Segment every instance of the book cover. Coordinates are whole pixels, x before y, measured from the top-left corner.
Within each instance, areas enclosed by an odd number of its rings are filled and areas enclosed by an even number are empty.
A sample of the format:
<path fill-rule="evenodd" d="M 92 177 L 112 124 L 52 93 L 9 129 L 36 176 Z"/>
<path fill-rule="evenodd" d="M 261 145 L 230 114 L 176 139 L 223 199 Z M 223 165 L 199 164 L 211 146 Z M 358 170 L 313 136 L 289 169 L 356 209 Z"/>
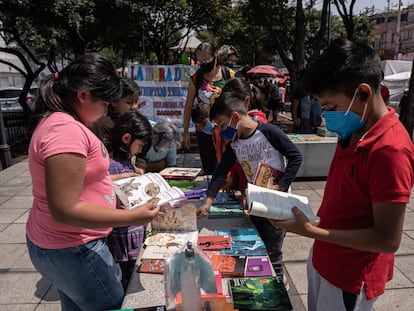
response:
<path fill-rule="evenodd" d="M 239 205 L 240 203 L 237 199 L 237 198 L 234 192 L 230 191 L 222 191 L 218 192 L 212 204 L 213 205 L 228 205 L 235 204 Z M 203 200 L 204 202 L 206 198 L 206 194 L 204 194 L 203 196 Z"/>
<path fill-rule="evenodd" d="M 158 205 L 163 205 L 173 200 L 185 197 L 183 191 L 177 187 L 171 187 L 161 175 L 157 173 L 147 173 L 142 175 L 118 180 L 114 181 L 115 191 L 122 204 L 125 208 L 132 209 L 144 204 L 153 198 L 160 198 Z"/>
<path fill-rule="evenodd" d="M 182 230 L 188 230 L 190 231 L 197 230 L 197 224 L 196 207 L 192 204 L 186 204 L 182 206 L 175 208 L 168 205 L 164 205 L 160 207 L 160 211 L 164 212 L 164 216 L 158 220 L 151 220 L 151 226 L 152 230 L 157 231 Z"/>
<path fill-rule="evenodd" d="M 212 262 L 213 270 L 217 270 L 220 271 L 222 276 L 229 277 L 242 276 L 244 275 L 246 260 L 246 256 L 237 256 L 218 254 L 211 254 L 209 256 Z"/>
<path fill-rule="evenodd" d="M 267 164 L 262 162 L 260 162 L 257 169 L 253 182 L 253 184 L 262 187 L 266 188 L 270 185 L 277 184 L 283 174 L 283 172 L 275 168 L 273 168 Z"/>
<path fill-rule="evenodd" d="M 239 228 L 235 229 L 225 229 L 215 230 L 216 235 L 231 235 L 231 249 L 220 250 L 222 254 L 242 256 L 267 256 L 267 251 L 264 243 L 254 228 Z"/>
<path fill-rule="evenodd" d="M 186 205 L 176 208 L 166 205 L 161 206 L 160 210 L 164 212 L 164 216 L 158 220 L 153 220 L 147 227 L 148 234 L 144 241 L 145 247 L 141 258 L 164 259 L 172 255 L 187 243 L 188 240 L 195 244 L 197 243 L 198 236 L 196 210 L 195 206 L 191 204 L 186 204 Z"/>
<path fill-rule="evenodd" d="M 234 307 L 244 310 L 268 310 L 281 311 L 292 310 L 292 306 L 287 292 L 283 283 L 282 277 L 275 276 L 273 277 L 250 277 L 230 279 L 229 282 L 230 291 L 232 296 Z"/>
<path fill-rule="evenodd" d="M 137 271 L 141 273 L 163 274 L 166 263 L 165 259 L 141 259 L 141 261 Z"/>
<path fill-rule="evenodd" d="M 307 197 L 302 196 L 267 188 L 257 186 L 249 183 L 246 194 L 248 208 L 247 213 L 251 215 L 278 220 L 294 218 L 291 210 L 295 205 L 304 213 L 308 219 L 316 224 L 319 224 L 319 217 L 316 217 L 309 205 L 309 202 Z"/>
<path fill-rule="evenodd" d="M 135 308 L 122 309 L 110 310 L 108 311 L 167 311 L 167 309 L 165 305 L 162 305 L 158 306 L 153 306 L 149 307 Z"/>
<path fill-rule="evenodd" d="M 198 245 L 202 250 L 207 251 L 213 251 L 220 250 L 228 248 L 231 248 L 231 240 L 229 235 L 223 235 L 225 236 L 217 235 L 211 235 L 209 236 L 199 236 L 198 239 Z"/>
<path fill-rule="evenodd" d="M 210 208 L 210 210 L 208 216 L 209 219 L 220 218 L 232 218 L 243 217 L 245 214 L 242 208 L 241 204 L 231 204 L 227 205 L 217 205 L 219 206 L 213 205 Z"/>
<path fill-rule="evenodd" d="M 161 177 L 162 176 L 166 179 L 189 179 L 191 180 L 196 178 L 201 171 L 203 169 L 199 168 L 193 168 L 173 167 L 167 167 L 160 172 Z"/>
<path fill-rule="evenodd" d="M 270 181 L 272 176 L 272 168 L 268 165 L 264 163 L 260 162 L 257 169 L 253 182 L 253 184 L 261 187 L 265 187 L 266 189 L 267 185 L 272 181 Z"/>
<path fill-rule="evenodd" d="M 249 257 L 251 256 L 247 257 L 245 273 L 246 278 L 247 277 L 260 276 L 272 276 L 273 274 L 273 270 L 271 264 L 271 263 L 268 257 Z"/>

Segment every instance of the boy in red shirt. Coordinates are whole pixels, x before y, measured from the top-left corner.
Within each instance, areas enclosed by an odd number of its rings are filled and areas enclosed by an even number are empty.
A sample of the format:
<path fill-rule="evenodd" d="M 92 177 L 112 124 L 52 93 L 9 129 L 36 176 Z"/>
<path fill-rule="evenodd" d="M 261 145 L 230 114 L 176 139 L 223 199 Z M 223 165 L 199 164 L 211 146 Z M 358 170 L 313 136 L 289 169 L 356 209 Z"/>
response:
<path fill-rule="evenodd" d="M 345 40 L 339 40 L 334 42 L 309 68 L 303 78 L 304 85 L 323 105 L 327 129 L 339 134 L 338 144 L 332 161 L 322 202 L 318 214 L 320 221 L 319 226 L 313 225 L 297 208 L 293 208 L 294 218 L 286 221 L 272 221 L 273 225 L 301 235 L 315 239 L 308 263 L 308 311 L 348 310 L 371 311 L 377 297 L 384 293 L 386 282 L 393 277 L 394 255 L 400 245 L 406 207 L 413 187 L 414 149 L 411 139 L 398 119 L 393 108 L 386 106 L 380 92 L 381 72 L 380 59 L 373 49 L 364 45 Z"/>

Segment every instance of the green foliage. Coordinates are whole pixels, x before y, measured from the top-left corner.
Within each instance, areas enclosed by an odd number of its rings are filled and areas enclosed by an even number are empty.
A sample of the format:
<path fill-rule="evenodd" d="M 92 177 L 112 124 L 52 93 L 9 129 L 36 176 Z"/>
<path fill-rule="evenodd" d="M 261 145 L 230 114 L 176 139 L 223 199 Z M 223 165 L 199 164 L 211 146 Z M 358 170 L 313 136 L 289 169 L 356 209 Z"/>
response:
<path fill-rule="evenodd" d="M 178 44 L 181 39 L 191 33 L 197 33 L 199 40 L 212 42 L 217 48 L 223 44 L 233 44 L 239 52 L 239 63 L 257 64 L 272 63 L 276 55 L 284 52 L 289 58 L 296 53 L 296 6 L 290 1 L 256 0 L 244 1 L 216 0 L 207 1 L 189 0 L 51 0 L 0 0 L 0 18 L 2 35 L 9 46 L 21 52 L 26 59 L 31 59 L 30 63 L 47 62 L 51 69 L 56 68 L 58 60 L 69 59 L 78 54 L 97 51 L 109 56 L 116 66 L 125 65 L 128 60 L 150 63 L 170 63 L 176 57 L 169 48 Z M 320 26 L 321 12 L 313 8 L 304 10 L 306 21 L 304 25 L 306 30 L 304 42 L 306 58 L 310 58 L 313 53 L 313 48 L 318 40 L 316 35 Z M 372 39 L 368 36 L 371 26 L 367 17 L 355 18 L 355 38 L 360 41 L 368 42 Z M 346 32 L 338 16 L 332 16 L 332 39 L 343 37 Z"/>

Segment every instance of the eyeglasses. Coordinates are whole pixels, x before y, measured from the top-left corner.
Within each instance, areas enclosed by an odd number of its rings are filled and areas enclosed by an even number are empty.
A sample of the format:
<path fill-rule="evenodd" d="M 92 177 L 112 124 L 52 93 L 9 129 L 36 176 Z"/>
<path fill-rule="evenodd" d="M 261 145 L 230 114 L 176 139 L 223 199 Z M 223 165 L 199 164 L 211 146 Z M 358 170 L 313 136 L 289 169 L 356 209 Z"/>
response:
<path fill-rule="evenodd" d="M 198 60 L 196 63 L 199 65 L 209 63 L 214 59 L 212 58 L 211 58 L 207 60 Z"/>

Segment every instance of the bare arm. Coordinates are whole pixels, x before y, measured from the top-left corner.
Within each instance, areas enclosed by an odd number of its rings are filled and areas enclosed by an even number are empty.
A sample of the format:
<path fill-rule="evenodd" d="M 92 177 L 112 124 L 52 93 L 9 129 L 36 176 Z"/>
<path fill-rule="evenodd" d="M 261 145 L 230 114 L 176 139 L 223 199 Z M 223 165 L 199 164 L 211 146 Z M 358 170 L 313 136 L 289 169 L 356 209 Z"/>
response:
<path fill-rule="evenodd" d="M 209 211 L 214 200 L 214 197 L 207 196 L 205 201 L 204 204 L 197 209 L 197 219 L 200 219 L 208 215 Z"/>
<path fill-rule="evenodd" d="M 188 88 L 184 111 L 183 120 L 183 125 L 184 129 L 183 136 L 183 144 L 184 148 L 189 149 L 190 145 L 189 126 L 191 115 L 191 113 L 196 95 L 196 89 L 195 85 L 191 79 L 190 79 Z"/>
<path fill-rule="evenodd" d="M 45 168 L 46 190 L 49 209 L 54 219 L 58 222 L 79 227 L 95 228 L 116 227 L 131 225 L 143 225 L 151 221 L 159 213 L 159 207 L 153 202 L 147 203 L 139 207 L 132 210 L 114 209 L 107 208 L 88 202 L 79 201 L 85 176 L 86 160 L 83 156 L 76 154 L 59 154 L 45 159 Z"/>
<path fill-rule="evenodd" d="M 277 227 L 281 227 L 288 231 L 319 240 L 359 250 L 366 251 L 388 253 L 394 253 L 400 246 L 404 220 L 406 204 L 402 203 L 381 202 L 373 204 L 373 214 L 374 226 L 362 229 L 342 230 L 326 229 L 320 228 L 310 223 L 306 216 L 295 207 L 292 210 L 294 214 L 294 220 L 278 221 L 270 220 L 273 225 Z"/>

